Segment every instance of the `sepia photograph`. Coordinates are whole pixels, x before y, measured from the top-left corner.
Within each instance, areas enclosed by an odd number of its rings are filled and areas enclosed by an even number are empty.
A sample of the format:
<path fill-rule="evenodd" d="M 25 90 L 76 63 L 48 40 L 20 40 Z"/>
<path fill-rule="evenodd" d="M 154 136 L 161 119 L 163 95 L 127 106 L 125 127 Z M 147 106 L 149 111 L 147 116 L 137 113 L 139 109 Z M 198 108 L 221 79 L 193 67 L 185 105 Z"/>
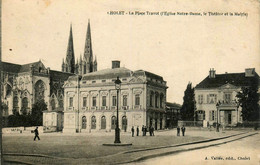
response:
<path fill-rule="evenodd" d="M 1 17 L 0 26 L 0 77 L 1 107 L 0 111 L 1 129 L 0 135 L 1 165 L 27 165 L 102 164 L 170 165 L 174 164 L 181 165 L 256 165 L 260 164 L 260 30 L 260 0 L 168 0 L 164 1 L 150 0 L 113 0 L 109 1 L 79 0 L 0 0 Z"/>

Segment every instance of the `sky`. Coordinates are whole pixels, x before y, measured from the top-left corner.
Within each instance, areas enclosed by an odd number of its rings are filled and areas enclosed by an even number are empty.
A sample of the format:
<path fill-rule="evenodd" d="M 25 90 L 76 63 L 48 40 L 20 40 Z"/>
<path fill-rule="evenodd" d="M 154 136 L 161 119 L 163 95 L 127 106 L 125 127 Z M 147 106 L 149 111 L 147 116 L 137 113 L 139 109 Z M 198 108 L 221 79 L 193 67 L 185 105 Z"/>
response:
<path fill-rule="evenodd" d="M 254 68 L 260 74 L 260 59 L 259 4 L 257 0 L 214 0 L 210 1 L 204 0 L 191 1 L 187 0 L 157 1 L 128 1 L 114 0 L 107 2 L 103 0 L 98 1 L 90 0 L 2 0 L 2 61 L 23 64 L 37 61 L 41 59 L 45 66 L 55 70 L 61 70 L 62 59 L 66 56 L 70 24 L 72 24 L 75 57 L 79 58 L 80 54 L 83 54 L 88 21 L 90 19 L 93 54 L 97 57 L 98 65 L 98 70 L 111 68 L 111 60 L 121 60 L 121 66 L 133 70 L 142 69 L 162 76 L 167 83 L 167 102 L 183 103 L 184 90 L 190 81 L 194 87 L 208 75 L 210 68 L 214 68 L 217 74 L 243 72 L 245 68 Z M 165 16 L 157 15 L 147 15 L 146 11 L 160 13 L 165 11 L 175 13 L 176 15 Z M 110 11 L 125 11 L 124 15 L 109 15 Z M 232 16 L 228 13 L 241 12 L 242 16 Z M 145 15 L 135 15 L 135 11 L 145 12 Z M 209 15 L 209 12 L 223 13 L 223 15 Z M 190 12 L 203 14 L 198 16 L 190 15 Z M 128 13 L 133 11 L 134 15 Z"/>

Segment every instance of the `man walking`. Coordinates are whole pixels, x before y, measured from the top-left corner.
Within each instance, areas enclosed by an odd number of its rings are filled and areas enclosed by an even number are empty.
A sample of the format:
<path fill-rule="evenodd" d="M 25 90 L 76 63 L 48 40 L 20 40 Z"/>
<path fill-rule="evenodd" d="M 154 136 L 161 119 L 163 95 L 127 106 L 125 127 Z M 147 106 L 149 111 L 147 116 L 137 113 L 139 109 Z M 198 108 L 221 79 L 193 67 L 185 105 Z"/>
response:
<path fill-rule="evenodd" d="M 132 132 L 132 137 L 134 137 L 134 126 L 133 125 L 131 130 Z"/>
<path fill-rule="evenodd" d="M 39 136 L 38 127 L 36 127 L 36 129 L 34 131 L 35 135 L 34 140 L 35 141 L 37 137 L 39 141 L 40 140 Z"/>
<path fill-rule="evenodd" d="M 137 136 L 139 136 L 139 127 L 137 125 L 136 133 L 137 131 Z"/>
<path fill-rule="evenodd" d="M 145 132 L 144 128 L 144 124 L 142 127 L 142 132 L 144 137 L 145 135 L 144 130 Z"/>
<path fill-rule="evenodd" d="M 185 136 L 185 129 L 184 124 L 181 129 L 182 131 L 182 135 Z"/>
<path fill-rule="evenodd" d="M 154 136 L 154 127 L 152 126 L 151 128 L 152 136 Z"/>
<path fill-rule="evenodd" d="M 144 130 L 144 136 L 146 136 L 147 131 L 147 127 L 145 125 Z"/>
<path fill-rule="evenodd" d="M 180 128 L 181 127 L 177 126 L 177 136 L 180 136 Z"/>

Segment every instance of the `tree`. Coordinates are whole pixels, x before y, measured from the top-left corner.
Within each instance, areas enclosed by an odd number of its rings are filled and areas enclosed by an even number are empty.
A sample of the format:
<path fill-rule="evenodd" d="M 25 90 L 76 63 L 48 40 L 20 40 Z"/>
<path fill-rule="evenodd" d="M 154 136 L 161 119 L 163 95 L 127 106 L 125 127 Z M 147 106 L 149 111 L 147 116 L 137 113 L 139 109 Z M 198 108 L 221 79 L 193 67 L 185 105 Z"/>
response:
<path fill-rule="evenodd" d="M 183 102 L 183 104 L 180 111 L 181 112 L 181 116 L 183 120 L 187 120 L 190 121 L 194 119 L 195 102 L 195 98 L 194 89 L 192 86 L 192 83 L 189 82 L 186 89 L 184 93 Z"/>
<path fill-rule="evenodd" d="M 5 103 L 1 101 L 1 107 L 2 113 L 3 115 L 7 115 L 8 113 L 8 105 Z"/>
<path fill-rule="evenodd" d="M 42 125 L 43 115 L 43 111 L 46 110 L 47 110 L 47 104 L 43 101 L 45 100 L 38 100 L 33 106 L 31 114 L 32 120 L 33 125 Z"/>
<path fill-rule="evenodd" d="M 259 120 L 259 107 L 258 103 L 259 99 L 259 94 L 257 93 L 258 89 L 258 83 L 252 83 L 252 85 L 248 87 L 243 87 L 242 86 L 241 91 L 238 92 L 236 96 L 238 99 L 239 104 L 242 108 L 242 117 L 244 121 L 255 121 Z"/>

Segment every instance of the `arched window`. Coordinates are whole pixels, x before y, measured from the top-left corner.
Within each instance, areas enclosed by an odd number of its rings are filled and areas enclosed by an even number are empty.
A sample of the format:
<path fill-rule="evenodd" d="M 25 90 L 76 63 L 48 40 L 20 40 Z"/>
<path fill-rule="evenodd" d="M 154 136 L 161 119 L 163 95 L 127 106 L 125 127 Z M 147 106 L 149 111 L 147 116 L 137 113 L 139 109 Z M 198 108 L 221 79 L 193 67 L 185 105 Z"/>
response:
<path fill-rule="evenodd" d="M 35 87 L 35 99 L 36 101 L 43 100 L 44 100 L 44 95 L 45 97 L 44 92 L 45 91 L 44 82 L 41 80 L 40 80 L 36 82 Z"/>
<path fill-rule="evenodd" d="M 91 121 L 91 129 L 96 129 L 96 117 L 94 116 L 92 116 Z"/>
<path fill-rule="evenodd" d="M 22 108 L 28 108 L 28 98 L 26 97 L 25 96 L 22 100 Z"/>
<path fill-rule="evenodd" d="M 16 95 L 13 99 L 13 108 L 18 108 L 18 97 Z"/>
<path fill-rule="evenodd" d="M 150 106 L 153 107 L 153 100 L 154 94 L 151 90 L 150 97 Z"/>
<path fill-rule="evenodd" d="M 114 116 L 112 116 L 111 121 L 111 129 L 115 129 L 116 127 L 116 117 Z"/>
<path fill-rule="evenodd" d="M 127 120 L 126 116 L 123 116 L 122 119 L 122 128 L 126 133 L 127 127 Z"/>
<path fill-rule="evenodd" d="M 160 97 L 160 106 L 159 104 L 160 108 L 163 108 L 163 94 L 161 94 Z"/>
<path fill-rule="evenodd" d="M 54 110 L 56 109 L 56 105 L 54 97 L 51 101 L 51 105 L 53 111 Z"/>
<path fill-rule="evenodd" d="M 106 118 L 107 117 L 103 116 L 101 118 L 101 129 L 106 129 Z"/>
<path fill-rule="evenodd" d="M 11 95 L 12 88 L 11 87 L 9 84 L 7 84 L 6 89 L 6 93 L 5 97 L 7 97 Z"/>
<path fill-rule="evenodd" d="M 140 105 L 140 96 L 141 95 L 137 94 L 135 96 L 135 105 Z"/>
<path fill-rule="evenodd" d="M 86 117 L 87 116 L 83 116 L 82 119 L 82 129 L 86 129 L 87 122 Z"/>
<path fill-rule="evenodd" d="M 29 98 L 25 97 L 22 99 L 22 109 L 21 107 L 22 114 L 26 115 L 27 114 L 28 104 L 28 99 Z"/>

